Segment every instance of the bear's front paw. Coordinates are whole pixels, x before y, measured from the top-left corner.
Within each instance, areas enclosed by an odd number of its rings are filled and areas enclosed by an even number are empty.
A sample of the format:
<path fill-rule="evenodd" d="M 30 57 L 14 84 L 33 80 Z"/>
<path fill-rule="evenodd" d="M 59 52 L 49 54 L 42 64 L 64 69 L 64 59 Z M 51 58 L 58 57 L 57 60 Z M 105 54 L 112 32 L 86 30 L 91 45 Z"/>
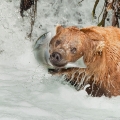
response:
<path fill-rule="evenodd" d="M 50 69 L 49 67 L 48 72 L 49 73 L 53 75 L 55 74 L 59 74 L 60 73 L 60 69 L 56 68 L 57 69 Z"/>

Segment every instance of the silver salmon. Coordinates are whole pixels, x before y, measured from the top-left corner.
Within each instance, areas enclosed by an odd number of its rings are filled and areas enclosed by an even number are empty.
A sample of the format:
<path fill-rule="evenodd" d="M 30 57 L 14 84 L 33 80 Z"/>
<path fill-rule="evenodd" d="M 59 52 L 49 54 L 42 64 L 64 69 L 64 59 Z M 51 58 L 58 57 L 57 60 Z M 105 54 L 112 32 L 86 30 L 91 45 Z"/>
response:
<path fill-rule="evenodd" d="M 35 57 L 40 64 L 42 64 L 42 65 L 47 67 L 48 69 L 50 67 L 51 69 L 52 66 L 49 60 L 49 55 L 50 57 L 49 50 L 49 43 L 51 39 L 51 32 L 46 32 L 48 33 L 45 33 L 39 37 L 35 43 L 35 44 L 33 48 Z"/>

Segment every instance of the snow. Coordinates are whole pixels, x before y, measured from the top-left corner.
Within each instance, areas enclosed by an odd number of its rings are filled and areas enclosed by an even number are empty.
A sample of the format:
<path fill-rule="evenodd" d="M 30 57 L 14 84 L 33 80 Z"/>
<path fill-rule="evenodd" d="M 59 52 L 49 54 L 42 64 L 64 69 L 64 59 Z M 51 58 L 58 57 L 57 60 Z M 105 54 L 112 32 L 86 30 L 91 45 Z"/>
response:
<path fill-rule="evenodd" d="M 28 12 L 25 13 L 26 17 L 22 19 L 19 14 L 19 0 L 1 0 L 0 3 L 0 92 L 0 120 L 120 120 L 120 96 L 116 97 L 109 98 L 103 97 L 99 98 L 95 98 L 87 95 L 87 93 L 83 90 L 77 91 L 72 87 L 68 84 L 64 82 L 62 78 L 58 76 L 51 76 L 42 64 L 38 64 L 34 57 L 32 46 L 34 42 L 30 41 L 27 37 L 30 31 L 30 23 L 29 25 L 30 18 L 26 16 L 28 16 Z M 56 0 L 52 1 L 46 0 L 38 0 L 38 8 L 37 17 L 35 25 L 32 39 L 35 41 L 41 34 L 47 31 L 52 31 L 54 34 L 55 27 L 57 24 L 70 25 L 75 25 L 79 27 L 84 27 L 97 24 L 97 20 L 93 20 L 91 16 L 91 12 L 93 7 L 94 0 L 86 0 L 81 4 L 76 4 L 80 1 L 78 0 L 71 1 L 67 0 Z M 100 13 L 101 7 L 104 1 L 102 0 L 98 7 L 97 12 Z"/>

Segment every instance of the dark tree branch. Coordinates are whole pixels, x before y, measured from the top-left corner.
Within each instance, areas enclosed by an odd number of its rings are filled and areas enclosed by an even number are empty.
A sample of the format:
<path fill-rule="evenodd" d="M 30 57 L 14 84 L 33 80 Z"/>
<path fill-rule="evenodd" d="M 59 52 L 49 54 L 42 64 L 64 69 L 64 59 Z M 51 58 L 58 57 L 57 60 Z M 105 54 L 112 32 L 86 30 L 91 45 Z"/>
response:
<path fill-rule="evenodd" d="M 31 28 L 30 32 L 28 36 L 30 39 L 31 40 L 33 29 L 34 25 L 37 12 L 37 0 L 21 0 L 20 5 L 20 14 L 23 18 L 24 17 L 24 13 L 23 15 L 24 11 L 28 11 L 26 10 L 30 9 L 30 12 L 31 21 L 30 25 L 31 23 Z"/>

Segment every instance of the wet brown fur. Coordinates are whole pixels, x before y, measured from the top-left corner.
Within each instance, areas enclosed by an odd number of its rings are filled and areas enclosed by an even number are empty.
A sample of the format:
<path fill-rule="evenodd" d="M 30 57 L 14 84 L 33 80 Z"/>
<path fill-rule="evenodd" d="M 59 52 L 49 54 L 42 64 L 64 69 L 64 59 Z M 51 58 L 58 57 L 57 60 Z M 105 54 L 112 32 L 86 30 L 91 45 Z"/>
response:
<path fill-rule="evenodd" d="M 72 62 L 74 62 L 83 56 L 85 64 L 86 64 L 87 68 L 70 68 L 66 69 L 62 68 L 59 72 L 55 73 L 56 74 L 65 75 L 67 81 L 68 81 L 73 85 L 75 86 L 77 90 L 84 89 L 85 85 L 89 84 L 90 86 L 86 88 L 87 93 L 93 96 L 100 96 L 104 95 L 109 97 L 114 96 L 120 95 L 120 30 L 119 28 L 111 27 L 96 27 L 98 26 L 92 27 L 79 29 L 76 27 L 71 27 L 63 28 L 62 26 L 58 26 L 56 32 L 56 34 L 52 39 L 50 43 L 50 53 L 54 52 L 55 51 L 59 51 L 59 49 L 64 49 L 65 53 L 64 54 L 66 55 L 62 55 L 67 63 Z M 74 47 L 74 45 L 77 49 L 77 50 L 75 54 L 71 54 L 70 51 L 70 47 Z M 57 40 L 61 40 L 62 41 L 60 45 L 55 46 L 55 44 Z M 63 54 L 62 52 L 61 52 L 60 50 L 61 54 Z"/>

